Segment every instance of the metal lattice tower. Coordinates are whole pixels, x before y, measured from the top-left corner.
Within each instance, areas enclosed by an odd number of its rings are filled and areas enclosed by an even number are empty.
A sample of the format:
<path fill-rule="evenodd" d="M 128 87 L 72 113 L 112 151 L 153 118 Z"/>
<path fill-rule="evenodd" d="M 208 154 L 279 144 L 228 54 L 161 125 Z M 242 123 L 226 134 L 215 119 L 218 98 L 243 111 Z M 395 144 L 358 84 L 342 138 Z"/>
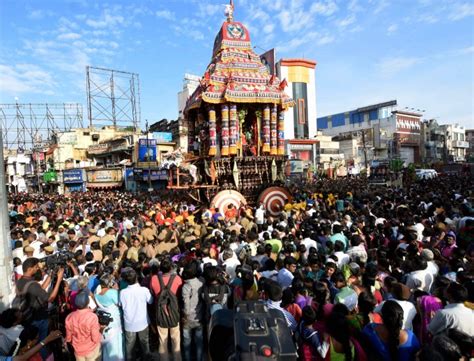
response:
<path fill-rule="evenodd" d="M 4 147 L 10 149 L 20 149 L 24 150 L 44 147 L 50 143 L 54 135 L 62 131 L 69 131 L 74 128 L 83 128 L 83 111 L 82 104 L 75 103 L 49 104 L 16 103 L 14 104 L 0 104 L 0 116 Z"/>
<path fill-rule="evenodd" d="M 89 123 L 91 127 L 97 127 L 109 125 L 118 126 L 132 126 L 137 129 L 140 123 L 140 87 L 138 74 L 123 71 L 87 66 L 86 71 L 87 102 Z"/>

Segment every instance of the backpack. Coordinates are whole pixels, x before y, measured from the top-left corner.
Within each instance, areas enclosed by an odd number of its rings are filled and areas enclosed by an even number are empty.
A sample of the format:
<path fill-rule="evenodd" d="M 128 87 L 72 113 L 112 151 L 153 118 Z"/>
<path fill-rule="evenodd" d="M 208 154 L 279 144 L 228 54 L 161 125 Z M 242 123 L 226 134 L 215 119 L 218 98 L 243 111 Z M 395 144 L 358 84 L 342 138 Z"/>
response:
<path fill-rule="evenodd" d="M 24 322 L 30 320 L 33 314 L 33 310 L 29 302 L 27 293 L 29 288 L 35 281 L 32 280 L 27 282 L 24 286 L 22 291 L 17 290 L 16 295 L 12 302 L 12 309 L 18 309 L 22 314 Z"/>
<path fill-rule="evenodd" d="M 171 275 L 167 285 L 165 287 L 161 274 L 158 274 L 158 278 L 160 283 L 160 288 L 161 290 L 157 297 L 156 302 L 156 319 L 158 327 L 167 328 L 172 328 L 178 326 L 180 319 L 180 315 L 178 303 L 178 300 L 175 294 L 172 293 L 171 289 L 175 276 L 175 274 Z"/>

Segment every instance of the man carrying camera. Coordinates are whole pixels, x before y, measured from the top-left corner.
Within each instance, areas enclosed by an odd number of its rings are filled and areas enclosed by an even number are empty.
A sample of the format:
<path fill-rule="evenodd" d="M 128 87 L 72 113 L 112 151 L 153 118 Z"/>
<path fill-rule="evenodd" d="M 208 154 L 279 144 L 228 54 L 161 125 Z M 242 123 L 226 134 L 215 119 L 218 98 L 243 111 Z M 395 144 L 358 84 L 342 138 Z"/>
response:
<path fill-rule="evenodd" d="M 102 332 L 105 328 L 105 325 L 100 325 L 98 317 L 89 307 L 89 291 L 85 289 L 79 292 L 75 299 L 75 305 L 77 310 L 68 315 L 65 322 L 66 330 L 66 342 L 71 343 L 74 349 L 76 361 L 97 361 L 101 360 L 101 348 Z"/>
<path fill-rule="evenodd" d="M 16 285 L 17 289 L 17 296 L 22 296 L 25 300 L 24 306 L 22 310 L 23 314 L 25 326 L 32 325 L 39 329 L 39 341 L 44 340 L 48 334 L 49 323 L 48 320 L 48 303 L 53 302 L 57 295 L 64 275 L 64 268 L 60 267 L 57 272 L 56 279 L 53 289 L 49 292 L 47 291 L 50 287 L 52 280 L 52 274 L 49 274 L 41 284 L 38 282 L 42 280 L 42 273 L 39 267 L 39 259 L 32 257 L 25 260 L 22 265 L 23 273 L 23 277 L 17 281 Z M 47 356 L 47 350 L 42 348 L 41 355 L 44 360 Z"/>

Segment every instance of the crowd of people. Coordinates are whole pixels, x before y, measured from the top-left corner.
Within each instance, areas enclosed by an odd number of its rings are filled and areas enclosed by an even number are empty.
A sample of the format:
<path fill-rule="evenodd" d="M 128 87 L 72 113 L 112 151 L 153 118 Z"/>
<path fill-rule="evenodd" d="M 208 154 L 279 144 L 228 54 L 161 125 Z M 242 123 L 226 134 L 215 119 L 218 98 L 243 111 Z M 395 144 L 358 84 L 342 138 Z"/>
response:
<path fill-rule="evenodd" d="M 140 194 L 118 191 L 67 194 L 11 194 L 8 200 L 16 297 L 11 306 L 0 314 L 0 360 L 149 360 L 208 360 L 208 328 L 212 315 L 222 309 L 233 309 L 242 301 L 256 301 L 281 312 L 291 333 L 300 360 L 468 360 L 473 357 L 474 315 L 474 236 L 473 181 L 469 177 L 446 177 L 412 183 L 408 188 L 370 188 L 364 179 L 323 180 L 307 186 L 291 189 L 292 199 L 283 206 L 279 215 L 272 217 L 263 205 L 232 207 L 223 210 L 208 208 L 168 191 Z"/>

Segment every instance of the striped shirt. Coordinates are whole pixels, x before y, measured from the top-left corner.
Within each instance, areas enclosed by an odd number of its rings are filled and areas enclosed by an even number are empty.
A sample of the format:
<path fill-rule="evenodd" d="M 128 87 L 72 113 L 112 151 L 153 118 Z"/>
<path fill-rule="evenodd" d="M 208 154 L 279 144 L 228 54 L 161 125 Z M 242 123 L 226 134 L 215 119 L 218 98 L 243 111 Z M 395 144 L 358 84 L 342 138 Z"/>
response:
<path fill-rule="evenodd" d="M 298 325 L 295 319 L 292 314 L 291 314 L 280 306 L 281 301 L 275 301 L 267 300 L 266 299 L 265 304 L 269 309 L 274 309 L 279 310 L 282 312 L 284 316 L 288 326 L 292 332 L 296 331 Z"/>

